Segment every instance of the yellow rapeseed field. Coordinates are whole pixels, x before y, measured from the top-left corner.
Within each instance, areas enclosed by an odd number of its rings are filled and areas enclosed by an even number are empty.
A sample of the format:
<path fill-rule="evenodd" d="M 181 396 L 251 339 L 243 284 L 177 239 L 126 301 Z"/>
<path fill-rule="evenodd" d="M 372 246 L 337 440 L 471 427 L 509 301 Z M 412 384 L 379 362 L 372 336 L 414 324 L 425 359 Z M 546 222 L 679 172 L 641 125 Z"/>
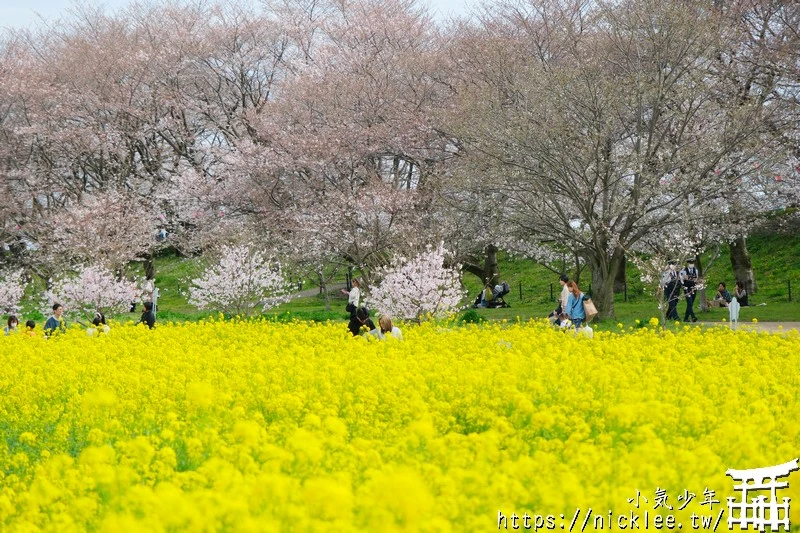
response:
<path fill-rule="evenodd" d="M 654 529 L 654 517 L 674 514 L 682 529 L 692 531 L 692 513 L 703 530 L 702 517 L 722 518 L 718 531 L 728 531 L 726 497 L 738 494 L 725 470 L 764 467 L 793 461 L 800 453 L 800 336 L 687 328 L 677 334 L 646 328 L 627 334 L 597 333 L 594 339 L 576 338 L 538 323 L 459 327 L 435 324 L 404 328 L 404 341 L 352 338 L 344 324 L 209 321 L 147 328 L 117 326 L 107 335 L 90 337 L 78 329 L 49 340 L 21 335 L 0 338 L 0 429 L 6 446 L 0 447 L 0 531 L 493 531 L 513 527 L 510 518 L 540 515 L 539 526 L 579 530 L 590 508 L 593 513 L 584 528 L 619 529 L 619 515 L 639 514 L 638 527 Z M 800 472 L 794 472 L 778 496 L 795 499 L 790 518 L 800 520 Z"/>

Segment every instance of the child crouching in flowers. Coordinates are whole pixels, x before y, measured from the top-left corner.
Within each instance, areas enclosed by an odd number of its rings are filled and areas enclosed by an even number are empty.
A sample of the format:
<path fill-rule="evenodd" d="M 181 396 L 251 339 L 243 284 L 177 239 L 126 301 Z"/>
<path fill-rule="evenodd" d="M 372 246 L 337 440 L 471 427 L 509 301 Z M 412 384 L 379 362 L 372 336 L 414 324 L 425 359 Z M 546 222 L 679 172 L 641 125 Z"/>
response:
<path fill-rule="evenodd" d="M 399 340 L 403 339 L 401 330 L 393 324 L 390 316 L 386 315 L 382 315 L 379 320 L 379 327 L 370 331 L 370 334 L 384 341 L 389 336 Z"/>
<path fill-rule="evenodd" d="M 375 329 L 375 326 L 373 322 L 369 317 L 369 310 L 365 307 L 359 307 L 351 318 L 348 328 L 354 337 L 360 335 L 362 328 L 366 328 L 367 331 L 371 331 Z"/>
<path fill-rule="evenodd" d="M 106 319 L 103 313 L 97 311 L 92 321 L 92 327 L 87 329 L 87 334 L 90 336 L 94 336 L 99 330 L 106 334 L 110 331 L 110 327 L 106 324 Z"/>

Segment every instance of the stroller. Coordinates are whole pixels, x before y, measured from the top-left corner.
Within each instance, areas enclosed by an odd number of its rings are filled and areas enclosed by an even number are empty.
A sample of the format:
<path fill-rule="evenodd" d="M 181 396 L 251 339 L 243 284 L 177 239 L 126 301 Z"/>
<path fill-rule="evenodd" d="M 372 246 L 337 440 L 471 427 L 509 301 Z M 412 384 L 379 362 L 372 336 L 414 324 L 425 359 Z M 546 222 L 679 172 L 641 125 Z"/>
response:
<path fill-rule="evenodd" d="M 507 282 L 503 282 L 491 288 L 491 298 L 488 298 L 489 291 L 487 290 L 482 291 L 477 297 L 473 306 L 474 308 L 478 308 L 482 307 L 487 308 L 507 308 L 511 306 L 502 298 L 510 292 L 510 287 Z"/>

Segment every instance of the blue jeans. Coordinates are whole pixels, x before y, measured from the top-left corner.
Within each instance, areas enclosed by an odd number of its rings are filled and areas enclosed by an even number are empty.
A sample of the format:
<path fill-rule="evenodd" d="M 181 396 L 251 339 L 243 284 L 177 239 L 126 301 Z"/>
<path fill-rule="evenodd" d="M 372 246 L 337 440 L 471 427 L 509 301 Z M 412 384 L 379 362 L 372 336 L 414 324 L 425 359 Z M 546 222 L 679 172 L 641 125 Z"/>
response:
<path fill-rule="evenodd" d="M 580 328 L 583 320 L 585 319 L 581 318 L 574 318 L 573 317 L 572 322 L 576 330 Z"/>

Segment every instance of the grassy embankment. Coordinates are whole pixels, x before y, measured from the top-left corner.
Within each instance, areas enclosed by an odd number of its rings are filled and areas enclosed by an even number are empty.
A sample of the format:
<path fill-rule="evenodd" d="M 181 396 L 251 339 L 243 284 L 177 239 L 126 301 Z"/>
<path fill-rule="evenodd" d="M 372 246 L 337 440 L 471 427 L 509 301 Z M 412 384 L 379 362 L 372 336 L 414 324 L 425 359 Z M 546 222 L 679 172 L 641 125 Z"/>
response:
<path fill-rule="evenodd" d="M 751 307 L 742 309 L 740 315 L 741 322 L 748 322 L 755 318 L 760 321 L 800 321 L 800 237 L 761 236 L 749 239 L 748 243 L 759 291 L 750 298 Z M 480 309 L 467 313 L 471 320 L 525 320 L 546 316 L 554 306 L 551 295 L 557 296 L 560 289 L 556 275 L 549 270 L 528 260 L 511 258 L 501 255 L 499 265 L 502 278 L 510 284 L 512 289 L 506 300 L 512 307 L 501 309 Z M 159 322 L 197 320 L 213 313 L 199 311 L 187 303 L 186 280 L 198 273 L 201 267 L 196 259 L 165 256 L 157 259 L 157 285 L 161 290 L 158 318 Z M 620 322 L 627 328 L 659 315 L 654 298 L 645 292 L 636 268 L 629 263 L 627 269 L 628 288 L 626 301 L 625 294 L 620 293 L 615 296 L 615 319 L 601 320 L 594 325 L 602 329 L 617 329 Z M 299 297 L 269 312 L 265 315 L 278 320 L 346 320 L 344 297 L 335 290 L 331 311 L 326 311 L 322 296 Z M 734 282 L 729 259 L 727 246 L 721 246 L 720 255 L 712 263 L 710 253 L 703 258 L 704 265 L 711 265 L 705 274 L 711 287 L 724 280 L 730 289 Z M 466 273 L 464 280 L 470 305 L 481 288 L 478 277 Z M 707 322 L 721 322 L 729 316 L 726 309 L 714 309 L 698 315 L 700 320 Z M 591 276 L 587 270 L 581 274 L 581 288 L 589 289 Z M 33 319 L 39 315 L 33 297 L 26 307 Z M 138 319 L 139 312 L 113 317 L 118 320 L 125 321 Z M 679 315 L 683 315 L 685 304 L 682 300 L 679 304 Z M 792 285 L 792 302 L 789 301 L 789 281 Z M 304 289 L 313 289 L 314 285 L 306 284 Z M 142 271 L 138 265 L 134 265 L 134 270 Z"/>

